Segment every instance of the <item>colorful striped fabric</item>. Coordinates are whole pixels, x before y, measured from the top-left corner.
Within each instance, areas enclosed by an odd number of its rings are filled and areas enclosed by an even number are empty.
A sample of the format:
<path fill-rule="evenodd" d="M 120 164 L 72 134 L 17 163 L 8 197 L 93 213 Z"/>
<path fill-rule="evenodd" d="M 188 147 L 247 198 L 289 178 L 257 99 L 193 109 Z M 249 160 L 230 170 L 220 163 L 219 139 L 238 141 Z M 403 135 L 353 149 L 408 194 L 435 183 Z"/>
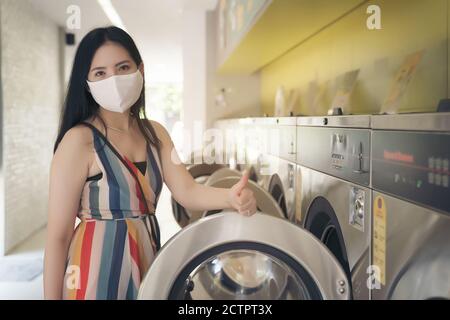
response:
<path fill-rule="evenodd" d="M 156 148 L 147 143 L 147 168 L 144 175 L 126 156 L 120 154 L 117 148 L 96 128 L 88 123 L 83 123 L 92 129 L 96 160 L 103 174 L 101 180 L 87 181 L 82 192 L 78 217 L 82 220 L 75 229 L 69 249 L 64 280 L 63 299 L 136 299 L 140 283 L 159 248 L 159 229 L 155 214 L 155 210 L 162 186 L 163 180 L 161 166 Z"/>

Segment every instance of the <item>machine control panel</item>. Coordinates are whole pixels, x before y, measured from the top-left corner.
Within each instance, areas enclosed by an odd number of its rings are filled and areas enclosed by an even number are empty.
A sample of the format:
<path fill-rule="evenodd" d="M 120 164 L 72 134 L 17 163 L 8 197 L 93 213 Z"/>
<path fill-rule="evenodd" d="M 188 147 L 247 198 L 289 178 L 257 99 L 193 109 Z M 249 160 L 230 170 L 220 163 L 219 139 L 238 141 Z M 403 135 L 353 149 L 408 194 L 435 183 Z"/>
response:
<path fill-rule="evenodd" d="M 443 212 L 450 215 L 450 187 L 449 182 L 450 174 L 449 170 L 450 152 L 450 133 L 411 132 L 403 131 L 374 131 L 372 138 L 372 152 L 373 156 L 372 165 L 373 172 L 372 177 L 373 188 Z"/>
<path fill-rule="evenodd" d="M 305 166 L 361 185 L 368 186 L 370 182 L 370 130 L 364 129 L 331 128 L 315 127 L 305 127 L 297 128 L 298 135 L 297 158 L 298 163 Z"/>

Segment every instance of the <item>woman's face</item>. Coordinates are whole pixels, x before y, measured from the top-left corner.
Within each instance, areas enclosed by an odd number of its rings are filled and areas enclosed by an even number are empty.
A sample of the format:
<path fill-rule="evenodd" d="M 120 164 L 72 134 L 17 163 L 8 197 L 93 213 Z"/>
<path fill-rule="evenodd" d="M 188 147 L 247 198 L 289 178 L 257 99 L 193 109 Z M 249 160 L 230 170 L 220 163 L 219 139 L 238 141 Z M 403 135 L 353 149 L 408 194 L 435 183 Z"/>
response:
<path fill-rule="evenodd" d="M 138 67 L 125 48 L 118 44 L 110 41 L 108 41 L 99 48 L 97 50 L 93 58 L 88 75 L 88 80 L 92 82 L 103 80 L 111 76 L 129 74 L 136 72 Z M 142 63 L 140 68 L 142 70 Z"/>

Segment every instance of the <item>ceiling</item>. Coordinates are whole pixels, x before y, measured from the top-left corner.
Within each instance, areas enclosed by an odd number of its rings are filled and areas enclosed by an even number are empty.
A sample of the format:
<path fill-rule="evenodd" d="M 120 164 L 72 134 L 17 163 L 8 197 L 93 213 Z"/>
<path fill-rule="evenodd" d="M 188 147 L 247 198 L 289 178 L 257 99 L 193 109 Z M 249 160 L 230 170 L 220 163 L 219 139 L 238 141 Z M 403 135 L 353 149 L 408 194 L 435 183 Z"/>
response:
<path fill-rule="evenodd" d="M 183 77 L 182 72 L 182 18 L 183 10 L 197 8 L 212 9 L 215 5 L 216 0 L 111 0 L 113 5 L 121 18 L 127 30 L 135 41 L 144 60 L 147 82 L 182 82 Z M 70 30 L 76 34 L 76 43 L 90 30 L 96 27 L 110 25 L 111 23 L 97 1 L 89 0 L 28 0 L 37 8 L 55 22 L 66 28 L 66 21 L 69 15 L 66 11 L 71 4 L 79 6 L 81 13 L 81 30 Z"/>

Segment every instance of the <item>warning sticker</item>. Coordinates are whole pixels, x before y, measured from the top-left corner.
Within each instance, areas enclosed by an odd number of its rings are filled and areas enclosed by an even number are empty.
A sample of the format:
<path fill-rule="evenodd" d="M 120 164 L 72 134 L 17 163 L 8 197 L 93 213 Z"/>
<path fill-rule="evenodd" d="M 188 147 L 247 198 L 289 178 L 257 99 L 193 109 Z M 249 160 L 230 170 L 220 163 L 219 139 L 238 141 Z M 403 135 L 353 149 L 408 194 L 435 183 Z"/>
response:
<path fill-rule="evenodd" d="M 385 201 L 382 196 L 378 196 L 374 199 L 373 222 L 373 264 L 379 268 L 379 272 L 374 274 L 380 284 L 385 285 L 386 261 L 386 208 Z"/>

